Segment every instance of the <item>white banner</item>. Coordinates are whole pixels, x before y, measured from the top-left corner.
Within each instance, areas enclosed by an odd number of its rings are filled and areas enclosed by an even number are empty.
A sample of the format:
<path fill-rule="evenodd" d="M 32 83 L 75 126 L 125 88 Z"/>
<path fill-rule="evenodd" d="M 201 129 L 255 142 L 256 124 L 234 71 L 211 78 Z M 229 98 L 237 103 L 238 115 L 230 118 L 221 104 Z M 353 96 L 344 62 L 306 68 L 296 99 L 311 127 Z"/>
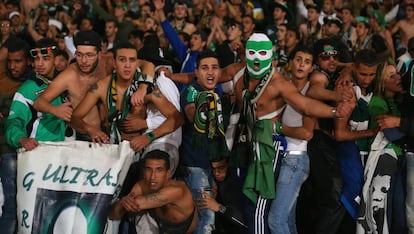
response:
<path fill-rule="evenodd" d="M 119 145 L 106 144 L 102 145 L 87 142 L 73 141 L 71 142 L 42 142 L 35 150 L 29 151 L 19 150 L 18 155 L 17 198 L 18 229 L 19 233 L 34 233 L 38 234 L 55 233 L 63 234 L 67 233 L 80 234 L 86 233 L 91 234 L 103 233 L 107 219 L 107 210 L 115 192 L 119 192 L 122 183 L 125 178 L 134 153 L 126 140 Z"/>

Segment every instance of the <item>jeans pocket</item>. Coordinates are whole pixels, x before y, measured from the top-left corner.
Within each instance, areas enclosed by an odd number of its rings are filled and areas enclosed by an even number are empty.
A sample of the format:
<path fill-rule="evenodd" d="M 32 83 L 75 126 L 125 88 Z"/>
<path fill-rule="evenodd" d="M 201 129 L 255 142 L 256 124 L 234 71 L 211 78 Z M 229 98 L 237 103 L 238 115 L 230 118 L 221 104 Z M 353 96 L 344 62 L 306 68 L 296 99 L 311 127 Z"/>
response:
<path fill-rule="evenodd" d="M 282 159 L 281 166 L 281 170 L 279 176 L 278 183 L 287 184 L 291 183 L 292 179 L 298 171 L 299 170 L 298 165 L 298 159 L 296 158 L 292 158 L 286 157 Z"/>

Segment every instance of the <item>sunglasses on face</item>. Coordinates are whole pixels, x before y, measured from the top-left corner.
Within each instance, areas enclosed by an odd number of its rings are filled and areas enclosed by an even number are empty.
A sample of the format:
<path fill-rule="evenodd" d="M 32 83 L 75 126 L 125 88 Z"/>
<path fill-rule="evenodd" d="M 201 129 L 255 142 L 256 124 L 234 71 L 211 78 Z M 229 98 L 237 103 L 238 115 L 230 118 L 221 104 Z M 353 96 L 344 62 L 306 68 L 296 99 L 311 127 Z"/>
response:
<path fill-rule="evenodd" d="M 325 51 L 319 54 L 319 58 L 320 58 L 324 61 L 326 61 L 330 59 L 331 57 L 335 59 L 335 60 L 338 59 L 339 55 L 339 52 L 335 50 L 331 50 L 329 51 Z"/>
<path fill-rule="evenodd" d="M 57 47 L 55 46 L 50 46 L 52 47 L 36 48 L 32 49 L 29 51 L 30 55 L 34 58 L 38 56 L 38 55 L 47 56 L 49 55 L 48 51 L 52 51 L 56 50 Z"/>
<path fill-rule="evenodd" d="M 10 24 L 6 23 L 4 24 L 0 24 L 1 27 L 10 27 Z"/>

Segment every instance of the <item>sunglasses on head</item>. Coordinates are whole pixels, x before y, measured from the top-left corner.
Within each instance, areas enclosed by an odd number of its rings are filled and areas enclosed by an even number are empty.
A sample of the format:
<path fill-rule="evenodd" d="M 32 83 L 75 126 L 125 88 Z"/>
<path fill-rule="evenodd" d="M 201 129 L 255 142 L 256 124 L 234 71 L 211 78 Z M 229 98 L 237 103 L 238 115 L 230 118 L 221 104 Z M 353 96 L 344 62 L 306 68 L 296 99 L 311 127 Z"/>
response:
<path fill-rule="evenodd" d="M 56 46 L 50 46 L 52 47 L 36 48 L 32 49 L 29 51 L 31 56 L 33 57 L 37 57 L 39 54 L 43 56 L 47 56 L 49 51 L 52 51 L 56 49 Z"/>
<path fill-rule="evenodd" d="M 329 51 L 325 51 L 319 54 L 319 56 L 322 60 L 326 61 L 330 59 L 331 57 L 335 59 L 337 59 L 339 56 L 339 52 L 335 50 L 331 50 Z"/>

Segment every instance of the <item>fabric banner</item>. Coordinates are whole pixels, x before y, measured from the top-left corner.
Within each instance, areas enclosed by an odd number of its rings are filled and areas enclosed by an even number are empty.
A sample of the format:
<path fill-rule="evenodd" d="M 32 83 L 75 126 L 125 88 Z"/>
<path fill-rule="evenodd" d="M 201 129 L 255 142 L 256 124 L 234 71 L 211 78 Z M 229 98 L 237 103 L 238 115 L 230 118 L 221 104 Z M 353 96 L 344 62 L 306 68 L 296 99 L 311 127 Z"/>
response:
<path fill-rule="evenodd" d="M 52 233 L 68 233 L 87 234 L 104 233 L 107 220 L 107 212 L 109 205 L 115 194 L 119 192 L 129 166 L 131 163 L 134 152 L 129 146 L 129 142 L 125 141 L 118 145 L 105 144 L 101 145 L 93 143 L 78 141 L 70 142 L 42 142 L 35 150 L 29 151 L 19 150 L 18 155 L 17 194 L 18 233 L 37 233 L 41 234 Z"/>

